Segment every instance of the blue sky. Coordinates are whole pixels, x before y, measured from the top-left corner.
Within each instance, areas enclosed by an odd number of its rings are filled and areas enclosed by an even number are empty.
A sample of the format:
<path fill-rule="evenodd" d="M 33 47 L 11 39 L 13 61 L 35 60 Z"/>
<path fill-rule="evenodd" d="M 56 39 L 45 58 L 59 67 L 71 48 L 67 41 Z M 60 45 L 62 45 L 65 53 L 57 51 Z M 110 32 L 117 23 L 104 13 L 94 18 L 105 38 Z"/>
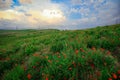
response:
<path fill-rule="evenodd" d="M 88 28 L 105 25 L 109 25 L 113 24 L 120 23 L 120 0 L 0 0 L 0 29 L 15 29 L 17 26 L 19 30 L 20 29 L 46 29 L 50 28 L 57 29 L 81 29 Z"/>

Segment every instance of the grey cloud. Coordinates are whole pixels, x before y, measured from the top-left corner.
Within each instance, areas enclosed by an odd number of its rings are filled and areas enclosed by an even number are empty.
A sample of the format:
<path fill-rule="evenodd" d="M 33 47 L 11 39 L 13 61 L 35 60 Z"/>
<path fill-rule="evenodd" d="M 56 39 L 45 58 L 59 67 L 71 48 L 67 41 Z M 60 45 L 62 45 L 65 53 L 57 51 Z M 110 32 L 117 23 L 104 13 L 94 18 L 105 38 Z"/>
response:
<path fill-rule="evenodd" d="M 13 1 L 11 0 L 0 0 L 0 10 L 2 10 L 10 8 L 13 3 Z"/>
<path fill-rule="evenodd" d="M 32 14 L 26 13 L 23 15 L 28 16 L 32 16 Z"/>

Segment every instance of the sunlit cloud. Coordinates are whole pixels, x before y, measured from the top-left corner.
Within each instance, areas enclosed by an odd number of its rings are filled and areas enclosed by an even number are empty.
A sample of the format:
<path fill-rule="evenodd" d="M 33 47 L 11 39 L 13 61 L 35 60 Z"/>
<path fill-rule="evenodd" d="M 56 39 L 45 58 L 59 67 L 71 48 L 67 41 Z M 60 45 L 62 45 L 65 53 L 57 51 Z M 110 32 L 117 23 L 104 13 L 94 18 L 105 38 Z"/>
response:
<path fill-rule="evenodd" d="M 7 28 L 11 25 L 11 26 L 15 27 L 18 26 L 18 27 L 22 26 L 21 28 L 42 28 L 49 28 L 68 29 L 80 29 L 92 27 L 103 25 L 107 25 L 111 24 L 120 23 L 120 8 L 119 10 L 120 1 L 118 0 L 113 0 L 115 1 L 109 0 L 84 0 L 86 1 L 80 0 L 0 0 L 0 29 Z"/>

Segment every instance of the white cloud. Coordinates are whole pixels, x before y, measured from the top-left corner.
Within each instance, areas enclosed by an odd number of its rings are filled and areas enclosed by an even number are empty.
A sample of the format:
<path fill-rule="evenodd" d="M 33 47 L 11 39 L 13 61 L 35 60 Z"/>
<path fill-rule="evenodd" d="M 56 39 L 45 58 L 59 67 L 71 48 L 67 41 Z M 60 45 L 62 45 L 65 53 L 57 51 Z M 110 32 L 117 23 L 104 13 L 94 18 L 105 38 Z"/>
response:
<path fill-rule="evenodd" d="M 13 1 L 11 0 L 0 0 L 0 10 L 2 10 L 10 8 L 11 4 L 12 6 Z"/>
<path fill-rule="evenodd" d="M 22 4 L 31 4 L 32 2 L 32 0 L 20 0 L 18 1 Z"/>
<path fill-rule="evenodd" d="M 24 26 L 22 28 L 27 28 L 29 25 L 29 28 L 36 28 L 38 27 L 43 28 L 56 27 L 56 24 L 59 25 L 63 23 L 66 19 L 66 16 L 65 18 L 64 14 L 60 8 L 60 5 L 51 3 L 50 0 L 46 0 L 42 1 L 40 0 L 36 0 L 36 2 L 33 1 L 33 0 L 29 3 L 30 0 L 21 0 L 22 5 L 20 6 L 14 6 L 14 9 L 9 9 L 1 11 L 0 12 L 0 21 L 4 23 L 0 23 L 0 27 L 3 27 L 3 24 L 8 23 L 11 25 L 6 25 L 7 26 L 13 25 L 11 26 L 17 26 L 21 28 L 22 27 L 18 26 L 20 25 Z M 55 14 L 50 14 L 53 13 Z M 46 13 L 45 11 L 46 9 Z"/>

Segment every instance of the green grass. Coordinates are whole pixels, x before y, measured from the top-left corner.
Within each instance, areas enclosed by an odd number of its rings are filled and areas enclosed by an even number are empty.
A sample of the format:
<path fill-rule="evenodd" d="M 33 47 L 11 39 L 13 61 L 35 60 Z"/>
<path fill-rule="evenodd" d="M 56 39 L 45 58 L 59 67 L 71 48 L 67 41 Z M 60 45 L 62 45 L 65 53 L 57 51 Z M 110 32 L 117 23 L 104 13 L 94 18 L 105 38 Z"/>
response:
<path fill-rule="evenodd" d="M 116 71 L 120 70 L 120 23 L 115 25 L 99 27 L 83 30 L 69 30 L 61 31 L 52 29 L 50 30 L 1 30 L 0 33 L 0 80 L 52 80 L 108 80 L 108 78 L 112 78 L 114 80 L 119 80 L 120 74 Z M 118 78 L 113 77 L 113 72 L 117 77 Z"/>

